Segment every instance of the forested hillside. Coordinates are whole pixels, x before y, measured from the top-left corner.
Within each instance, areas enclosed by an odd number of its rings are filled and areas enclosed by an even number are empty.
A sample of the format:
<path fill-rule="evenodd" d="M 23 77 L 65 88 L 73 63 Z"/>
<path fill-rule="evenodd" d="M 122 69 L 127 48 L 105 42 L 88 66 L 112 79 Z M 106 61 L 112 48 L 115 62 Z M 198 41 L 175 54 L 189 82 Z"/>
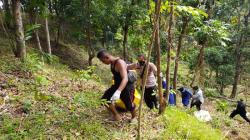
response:
<path fill-rule="evenodd" d="M 250 116 L 250 94 L 249 90 L 250 86 L 250 0 L 114 0 L 0 0 L 0 139 L 121 139 L 190 139 L 195 140 L 250 139 L 250 123 L 246 121 Z M 137 78 L 136 82 L 131 82 L 131 68 L 136 71 Z M 104 98 L 110 86 L 115 89 L 109 99 Z M 202 111 L 207 112 L 211 119 L 203 120 Z M 123 99 L 129 86 L 128 96 L 129 103 Z M 183 95 L 187 92 L 191 92 L 187 101 Z M 119 102 L 123 102 L 125 111 L 117 109 L 122 108 Z M 150 89 L 152 84 L 152 92 L 148 100 Z M 150 99 L 154 104 L 152 108 L 149 103 Z M 131 102 L 131 111 L 128 105 Z M 156 103 L 151 97 L 155 97 Z M 133 118 L 133 112 L 137 115 Z"/>

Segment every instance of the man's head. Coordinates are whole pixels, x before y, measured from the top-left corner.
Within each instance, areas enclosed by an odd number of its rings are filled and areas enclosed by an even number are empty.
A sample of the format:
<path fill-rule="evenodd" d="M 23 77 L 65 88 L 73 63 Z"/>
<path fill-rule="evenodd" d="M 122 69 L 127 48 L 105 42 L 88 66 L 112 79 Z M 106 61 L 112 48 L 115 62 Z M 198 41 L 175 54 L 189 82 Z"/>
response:
<path fill-rule="evenodd" d="M 97 54 L 97 58 L 102 62 L 105 64 L 109 65 L 110 63 L 111 65 L 111 61 L 110 56 L 111 56 L 105 49 L 101 49 Z"/>
<path fill-rule="evenodd" d="M 180 92 L 183 92 L 184 88 L 182 87 L 178 89 Z"/>
<path fill-rule="evenodd" d="M 195 89 L 195 91 L 199 89 L 199 87 L 198 86 L 194 86 L 193 89 L 194 91 Z"/>
<path fill-rule="evenodd" d="M 137 59 L 139 64 L 142 66 L 145 64 L 146 59 L 144 55 L 142 54 L 138 55 L 138 58 Z"/>

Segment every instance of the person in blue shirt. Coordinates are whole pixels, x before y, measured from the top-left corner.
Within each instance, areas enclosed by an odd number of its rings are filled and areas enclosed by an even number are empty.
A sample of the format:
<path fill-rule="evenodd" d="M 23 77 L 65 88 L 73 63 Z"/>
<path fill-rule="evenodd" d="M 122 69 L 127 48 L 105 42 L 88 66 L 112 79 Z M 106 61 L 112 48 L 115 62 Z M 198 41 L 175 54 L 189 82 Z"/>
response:
<path fill-rule="evenodd" d="M 170 86 L 169 95 L 169 99 L 168 104 L 171 106 L 175 106 L 176 104 L 176 93 L 172 87 L 173 86 Z M 166 92 L 166 87 L 167 83 L 165 79 L 163 79 L 162 82 L 162 87 L 164 90 L 163 96 L 166 100 L 166 95 L 167 97 Z"/>
<path fill-rule="evenodd" d="M 169 105 L 171 106 L 175 106 L 176 104 L 176 93 L 172 87 L 173 86 L 170 86 L 170 90 L 169 93 L 170 91 L 169 96 Z"/>
<path fill-rule="evenodd" d="M 188 107 L 191 97 L 193 96 L 191 90 L 185 87 L 182 87 L 178 89 L 181 93 L 182 99 L 182 103 L 184 107 Z"/>

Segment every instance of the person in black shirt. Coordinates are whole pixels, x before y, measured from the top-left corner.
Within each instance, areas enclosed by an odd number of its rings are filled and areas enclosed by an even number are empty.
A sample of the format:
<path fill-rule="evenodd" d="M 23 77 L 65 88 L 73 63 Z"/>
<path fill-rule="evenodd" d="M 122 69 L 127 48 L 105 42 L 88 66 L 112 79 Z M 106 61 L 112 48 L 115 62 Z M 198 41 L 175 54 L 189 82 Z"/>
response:
<path fill-rule="evenodd" d="M 133 84 L 129 82 L 128 81 L 127 65 L 124 60 L 121 59 L 112 55 L 105 50 L 102 50 L 98 52 L 97 56 L 100 61 L 107 65 L 111 65 L 111 71 L 113 75 L 114 83 L 109 89 L 107 89 L 102 97 L 102 99 L 106 100 L 108 103 L 106 106 L 111 113 L 113 114 L 114 120 L 118 121 L 122 119 L 121 118 L 115 107 L 115 102 L 119 99 L 121 99 L 124 103 L 126 107 L 126 109 L 130 111 L 132 116 L 130 121 L 135 121 L 136 119 L 135 106 L 132 101 L 135 89 Z"/>
<path fill-rule="evenodd" d="M 239 100 L 241 101 L 237 101 L 237 106 L 235 110 L 234 109 L 230 115 L 230 118 L 232 118 L 237 115 L 238 115 L 238 114 L 250 124 L 250 120 L 247 118 L 246 113 L 247 115 L 246 109 L 246 105 L 244 104 L 242 99 Z"/>

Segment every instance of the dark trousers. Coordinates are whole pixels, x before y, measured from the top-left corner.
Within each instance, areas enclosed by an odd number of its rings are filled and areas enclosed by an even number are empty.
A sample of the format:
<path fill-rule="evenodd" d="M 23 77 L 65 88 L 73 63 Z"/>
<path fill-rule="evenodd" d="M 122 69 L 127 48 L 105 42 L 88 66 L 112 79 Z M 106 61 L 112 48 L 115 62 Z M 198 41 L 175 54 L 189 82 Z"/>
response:
<path fill-rule="evenodd" d="M 230 115 L 230 118 L 232 118 L 237 115 L 239 114 L 239 115 L 249 123 L 250 123 L 250 121 L 247 117 L 246 115 L 246 111 L 235 110 L 234 109 Z"/>
<path fill-rule="evenodd" d="M 135 106 L 133 102 L 134 98 L 135 89 L 133 85 L 134 84 L 127 84 L 127 85 L 123 90 L 121 93 L 120 98 L 124 103 L 126 107 L 127 110 L 129 111 L 133 111 L 135 108 Z M 107 103 L 110 104 L 110 100 L 114 93 L 118 88 L 118 86 L 114 86 L 114 85 L 112 86 L 108 89 L 107 89 L 101 99 L 103 99 L 109 102 Z"/>
<path fill-rule="evenodd" d="M 155 92 L 154 94 L 155 87 L 156 86 L 152 87 L 145 88 L 144 100 L 147 106 L 151 109 L 155 108 L 154 107 L 155 105 L 156 109 L 158 105 L 156 96 Z"/>
<path fill-rule="evenodd" d="M 201 109 L 201 103 L 202 105 L 201 101 L 197 100 L 199 101 L 192 101 L 191 104 L 190 108 L 191 108 L 195 105 L 198 111 L 202 110 Z"/>

